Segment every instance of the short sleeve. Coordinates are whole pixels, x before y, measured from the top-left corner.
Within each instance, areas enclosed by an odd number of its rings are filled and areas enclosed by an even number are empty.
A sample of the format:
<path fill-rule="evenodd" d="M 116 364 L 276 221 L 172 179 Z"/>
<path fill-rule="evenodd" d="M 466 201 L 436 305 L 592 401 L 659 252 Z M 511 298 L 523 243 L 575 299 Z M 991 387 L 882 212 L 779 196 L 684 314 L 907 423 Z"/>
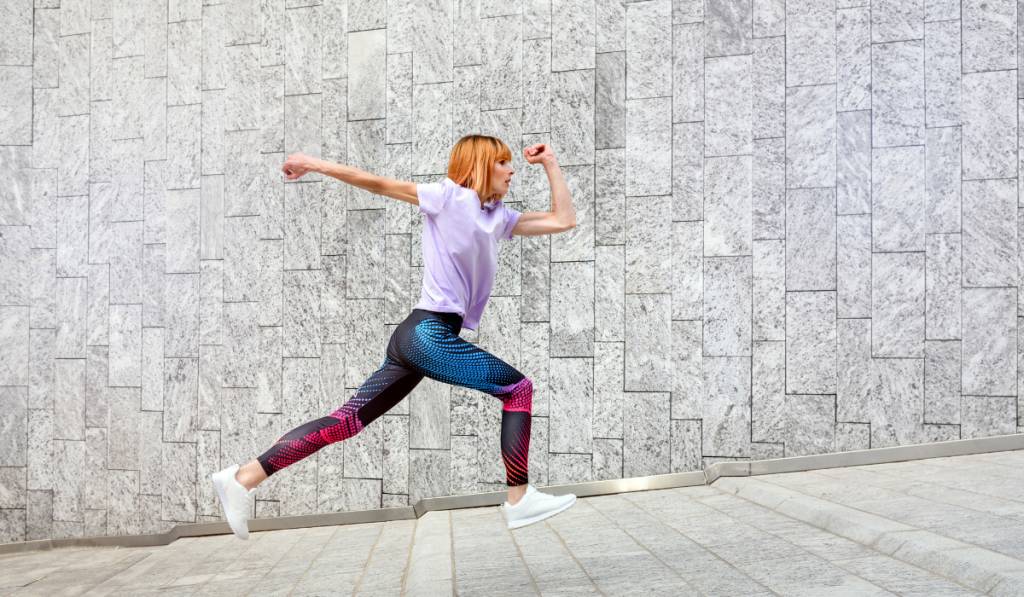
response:
<path fill-rule="evenodd" d="M 419 209 L 419 213 L 435 216 L 442 210 L 446 201 L 448 194 L 446 191 L 444 183 L 440 182 L 434 183 L 421 183 L 417 184 L 417 190 Z"/>
<path fill-rule="evenodd" d="M 522 213 L 512 208 L 504 207 L 505 226 L 499 239 L 512 240 L 512 230 L 516 225 Z"/>

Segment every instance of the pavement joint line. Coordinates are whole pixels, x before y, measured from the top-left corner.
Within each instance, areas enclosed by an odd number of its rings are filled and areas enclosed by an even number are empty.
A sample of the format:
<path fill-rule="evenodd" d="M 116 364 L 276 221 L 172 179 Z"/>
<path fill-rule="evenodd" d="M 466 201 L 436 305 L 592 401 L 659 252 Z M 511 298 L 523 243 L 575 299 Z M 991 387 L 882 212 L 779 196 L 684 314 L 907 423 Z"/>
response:
<path fill-rule="evenodd" d="M 411 535 L 410 540 L 406 565 L 404 569 L 400 594 L 400 597 L 404 596 L 406 591 L 406 585 L 410 566 L 412 559 L 411 555 L 415 539 L 416 532 L 419 523 L 419 519 L 414 520 L 414 524 Z"/>
<path fill-rule="evenodd" d="M 507 525 L 508 523 L 502 508 L 498 507 L 498 512 L 506 528 L 506 532 L 507 532 L 514 545 L 526 572 L 535 591 L 538 597 L 541 597 L 541 593 L 525 559 L 511 530 Z"/>
<path fill-rule="evenodd" d="M 332 532 L 330 537 L 325 541 L 316 555 L 312 558 L 300 577 L 289 591 L 286 597 L 292 595 L 296 589 L 301 583 L 310 569 L 319 558 L 330 543 L 334 538 L 341 526 L 336 526 L 334 532 Z"/>
<path fill-rule="evenodd" d="M 372 562 L 374 553 L 387 523 L 385 521 L 381 526 L 370 552 L 364 565 L 361 575 L 354 588 L 352 594 L 355 595 L 358 591 L 365 577 L 367 570 Z"/>
<path fill-rule="evenodd" d="M 266 570 L 259 580 L 246 595 L 251 595 L 259 586 L 281 562 L 300 541 L 308 534 L 312 527 L 307 529 L 295 542 L 288 550 L 284 551 L 274 564 L 266 568 Z"/>
<path fill-rule="evenodd" d="M 550 530 L 564 547 L 566 551 L 587 579 L 591 582 L 598 594 L 603 596 L 605 595 L 577 559 L 556 529 L 550 525 L 550 521 L 546 519 L 543 521 Z"/>
<path fill-rule="evenodd" d="M 770 503 L 782 497 L 775 506 L 761 505 L 774 511 L 854 541 L 901 561 L 920 567 L 932 573 L 986 594 L 999 596 L 1016 594 L 1002 591 L 993 594 L 1002 584 L 1024 579 L 1024 562 L 994 551 L 848 506 L 838 504 L 792 489 L 782 487 L 760 479 L 737 479 L 732 485 L 736 491 L 724 490 L 758 504 L 749 494 L 764 490 L 756 485 L 771 487 L 775 495 L 762 497 Z M 863 526 L 881 520 L 883 529 L 888 526 L 889 530 L 867 527 L 862 530 L 868 534 L 870 543 L 864 543 L 865 537 L 855 536 L 847 529 L 833 529 L 834 522 L 842 522 L 852 527 Z M 795 498 L 803 500 L 799 512 L 806 513 L 804 518 L 777 510 Z M 977 558 L 977 554 L 991 554 L 1011 565 L 1000 569 L 984 565 L 986 560 Z M 927 565 L 924 560 L 937 557 L 949 572 L 945 574 L 938 564 Z M 891 536 L 908 532 L 926 536 L 923 538 L 905 538 Z M 928 544 L 958 544 L 962 546 L 943 550 Z M 861 520 L 844 517 L 844 512 L 856 512 Z M 824 517 L 824 523 L 811 513 L 812 509 Z M 989 581 L 973 580 L 976 575 Z M 893 530 L 895 524 L 906 529 Z M 887 543 L 891 550 L 879 546 Z M 746 495 L 741 495 L 746 488 Z"/>
<path fill-rule="evenodd" d="M 598 513 L 610 522 L 643 549 L 658 561 L 664 567 L 683 581 L 688 586 L 701 596 L 707 597 L 705 593 L 701 591 L 694 586 L 676 570 L 665 562 L 646 546 L 636 539 L 630 532 L 625 529 L 616 521 L 610 518 L 608 515 L 595 505 L 586 500 L 584 500 Z M 654 518 L 667 527 L 660 519 Z M 700 546 L 701 548 L 710 553 L 710 551 Z M 756 580 L 752 579 L 756 583 L 760 585 Z"/>

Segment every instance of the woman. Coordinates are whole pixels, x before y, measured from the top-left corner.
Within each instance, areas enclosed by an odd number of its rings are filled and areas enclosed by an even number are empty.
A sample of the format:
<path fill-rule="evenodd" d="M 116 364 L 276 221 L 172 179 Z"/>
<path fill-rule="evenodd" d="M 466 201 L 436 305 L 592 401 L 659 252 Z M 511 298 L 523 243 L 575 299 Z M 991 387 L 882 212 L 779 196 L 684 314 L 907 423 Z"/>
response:
<path fill-rule="evenodd" d="M 265 453 L 241 468 L 236 464 L 212 476 L 231 528 L 240 539 L 248 538 L 247 518 L 256 487 L 268 476 L 334 442 L 350 438 L 401 401 L 425 377 L 486 392 L 503 401 L 501 444 L 507 475 L 508 499 L 503 506 L 509 529 L 531 524 L 563 511 L 574 503 L 575 495 L 554 496 L 536 491 L 528 482 L 528 453 L 531 425 L 532 381 L 502 360 L 459 337 L 462 327 L 475 331 L 490 294 L 497 269 L 498 239 L 563 232 L 576 227 L 575 215 L 569 192 L 550 145 L 536 144 L 523 150 L 527 163 L 544 165 L 552 191 L 552 211 L 519 213 L 502 205 L 513 173 L 510 148 L 495 137 L 472 135 L 460 139 L 452 150 L 446 179 L 439 183 L 418 184 L 380 177 L 356 169 L 297 154 L 289 156 L 282 169 L 291 181 L 309 172 L 320 172 L 369 191 L 417 205 L 425 217 L 423 228 L 424 278 L 421 299 L 391 336 L 383 364 L 340 409 L 328 416 L 304 424 L 284 435 Z"/>

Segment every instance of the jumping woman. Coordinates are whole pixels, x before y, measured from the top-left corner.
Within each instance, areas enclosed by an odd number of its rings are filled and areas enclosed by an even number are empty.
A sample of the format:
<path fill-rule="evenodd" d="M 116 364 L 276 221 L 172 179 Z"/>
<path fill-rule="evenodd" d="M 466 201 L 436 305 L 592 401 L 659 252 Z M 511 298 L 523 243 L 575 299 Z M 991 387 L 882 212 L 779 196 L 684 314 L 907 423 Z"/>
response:
<path fill-rule="evenodd" d="M 423 227 L 424 280 L 420 300 L 391 336 L 382 366 L 333 414 L 304 424 L 282 436 L 270 449 L 245 466 L 234 465 L 212 476 L 230 526 L 239 539 L 248 539 L 247 518 L 257 486 L 271 475 L 328 445 L 352 437 L 399 403 L 424 377 L 485 392 L 502 401 L 501 451 L 507 474 L 508 498 L 502 507 L 510 529 L 528 525 L 562 512 L 575 502 L 575 495 L 554 496 L 537 491 L 528 483 L 528 453 L 531 429 L 532 381 L 502 360 L 458 336 L 463 327 L 475 331 L 492 289 L 496 271 L 499 239 L 512 240 L 512 235 L 535 236 L 562 232 L 575 228 L 576 218 L 570 195 L 551 146 L 538 143 L 522 150 L 528 163 L 544 165 L 552 191 L 552 211 L 521 213 L 502 205 L 513 173 L 510 149 L 498 138 L 471 134 L 459 140 L 451 151 L 447 175 L 443 182 L 418 184 L 376 176 L 360 170 L 295 153 L 289 156 L 281 169 L 291 181 L 309 172 L 319 172 L 374 193 L 417 205 L 425 216 Z"/>

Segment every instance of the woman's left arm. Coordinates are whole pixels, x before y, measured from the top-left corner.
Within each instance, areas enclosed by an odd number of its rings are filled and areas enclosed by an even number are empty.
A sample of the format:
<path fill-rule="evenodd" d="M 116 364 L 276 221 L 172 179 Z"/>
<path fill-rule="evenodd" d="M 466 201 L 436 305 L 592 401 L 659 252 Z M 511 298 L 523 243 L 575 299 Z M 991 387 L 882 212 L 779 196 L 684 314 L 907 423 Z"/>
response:
<path fill-rule="evenodd" d="M 576 217 L 569 191 L 550 145 L 537 144 L 524 149 L 524 155 L 529 163 L 534 164 L 541 163 L 545 167 L 552 192 L 552 210 L 548 212 L 527 212 L 522 214 L 511 232 L 512 235 L 530 236 L 560 233 L 576 227 Z"/>

